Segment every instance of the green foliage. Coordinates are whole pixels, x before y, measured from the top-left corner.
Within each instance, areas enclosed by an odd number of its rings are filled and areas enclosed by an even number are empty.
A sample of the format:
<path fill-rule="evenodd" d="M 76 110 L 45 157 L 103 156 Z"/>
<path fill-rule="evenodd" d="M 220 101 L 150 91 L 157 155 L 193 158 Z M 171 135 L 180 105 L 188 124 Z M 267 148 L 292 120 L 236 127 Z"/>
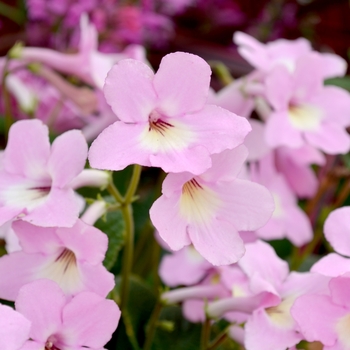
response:
<path fill-rule="evenodd" d="M 165 321 L 173 323 L 174 327 L 173 331 L 167 331 L 162 327 L 158 327 L 155 336 L 152 348 L 152 350 L 191 350 L 195 350 L 199 349 L 201 329 L 201 324 L 193 324 L 183 318 L 181 307 L 177 306 L 167 306 L 162 311 L 160 317 L 160 322 Z"/>
<path fill-rule="evenodd" d="M 325 80 L 325 85 L 332 85 L 340 87 L 348 91 L 350 91 L 350 76 L 346 76 L 344 77 L 340 77 L 332 78 Z"/>
<path fill-rule="evenodd" d="M 108 248 L 104 262 L 105 267 L 109 270 L 113 267 L 116 262 L 118 255 L 124 244 L 124 230 L 125 226 L 124 221 L 122 215 L 120 211 L 114 211 L 107 214 L 96 222 L 95 226 L 105 233 L 108 237 L 109 241 Z"/>

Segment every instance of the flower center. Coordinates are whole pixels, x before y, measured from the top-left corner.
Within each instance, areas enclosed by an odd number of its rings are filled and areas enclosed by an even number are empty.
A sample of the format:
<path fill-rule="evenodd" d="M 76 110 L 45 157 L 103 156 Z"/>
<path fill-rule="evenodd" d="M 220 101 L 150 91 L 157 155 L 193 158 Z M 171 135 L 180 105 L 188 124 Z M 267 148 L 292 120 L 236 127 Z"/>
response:
<path fill-rule="evenodd" d="M 316 130 L 319 126 L 321 122 L 322 118 L 322 112 L 317 107 L 309 105 L 303 104 L 305 105 L 291 105 L 288 110 L 288 114 L 289 120 L 293 127 L 300 130 L 305 131 L 312 131 Z"/>
<path fill-rule="evenodd" d="M 39 270 L 36 276 L 38 278 L 47 278 L 52 280 L 56 282 L 62 289 L 65 293 L 69 294 L 73 294 L 82 287 L 82 283 L 80 273 L 77 264 L 77 260 L 75 254 L 70 249 L 64 248 L 54 259 L 50 261 Z"/>
<path fill-rule="evenodd" d="M 173 125 L 161 119 L 161 114 L 156 111 L 152 111 L 149 117 L 149 132 L 154 131 L 161 134 L 163 137 L 168 129 L 173 127 Z"/>
<path fill-rule="evenodd" d="M 50 340 L 48 340 L 45 345 L 45 350 L 61 350 L 53 344 Z"/>
<path fill-rule="evenodd" d="M 208 187 L 201 184 L 197 181 L 198 180 L 194 178 L 184 184 L 182 188 L 182 193 L 180 201 L 180 211 L 183 216 L 187 221 L 191 222 L 195 222 L 199 224 L 204 224 L 210 222 L 215 214 L 220 204 L 220 200 L 215 192 Z"/>
<path fill-rule="evenodd" d="M 280 328 L 292 328 L 294 324 L 294 320 L 290 314 L 290 310 L 295 300 L 296 296 L 289 296 L 282 300 L 281 303 L 275 306 L 266 308 L 265 310 L 271 321 L 275 325 Z"/>

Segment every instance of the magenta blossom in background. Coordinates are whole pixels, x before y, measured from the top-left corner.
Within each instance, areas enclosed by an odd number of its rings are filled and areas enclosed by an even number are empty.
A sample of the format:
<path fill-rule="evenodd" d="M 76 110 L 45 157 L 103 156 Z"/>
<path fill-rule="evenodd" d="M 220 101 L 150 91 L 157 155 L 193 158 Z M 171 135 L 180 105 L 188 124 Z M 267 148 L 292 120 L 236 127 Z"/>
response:
<path fill-rule="evenodd" d="M 131 164 L 135 163 L 140 165 L 161 167 L 165 172 L 179 172 L 188 171 L 194 174 L 199 174 L 211 166 L 210 155 L 228 149 L 232 149 L 242 143 L 244 138 L 250 129 L 249 124 L 246 120 L 216 106 L 210 105 L 205 105 L 208 93 L 211 73 L 209 65 L 199 57 L 188 53 L 176 52 L 164 57 L 156 74 L 144 63 L 133 60 L 123 60 L 113 67 L 107 77 L 104 89 L 107 102 L 111 105 L 112 109 L 120 120 L 116 122 L 103 131 L 93 143 L 90 149 L 89 158 L 91 166 L 100 169 L 120 170 Z"/>
<path fill-rule="evenodd" d="M 247 156 L 247 150 L 243 145 L 233 150 L 228 150 L 212 157 L 212 168 L 199 176 L 195 176 L 191 173 L 169 174 L 163 184 L 162 195 L 153 205 L 150 210 L 150 215 L 152 222 L 161 236 L 171 249 L 177 250 L 192 243 L 198 252 L 213 265 L 227 265 L 235 262 L 244 255 L 244 245 L 238 231 L 256 230 L 266 224 L 274 209 L 273 200 L 269 192 L 262 186 L 249 181 L 238 179 L 237 177 Z"/>
<path fill-rule="evenodd" d="M 43 278 L 47 278 L 57 282 L 66 295 L 71 296 L 83 291 L 91 291 L 105 297 L 114 285 L 114 277 L 102 264 L 108 244 L 107 236 L 96 228 L 80 220 L 71 228 L 47 228 L 37 227 L 22 221 L 13 222 L 13 228 L 23 249 L 0 258 L 0 299 L 15 300 L 19 289 L 28 282 Z"/>
<path fill-rule="evenodd" d="M 96 350 L 102 350 L 103 346 L 108 342 L 117 326 L 121 315 L 119 308 L 113 300 L 106 300 L 97 294 L 90 292 L 84 292 L 80 293 L 72 299 L 68 300 L 65 295 L 56 283 L 49 280 L 43 279 L 26 285 L 21 289 L 16 300 L 16 310 L 26 317 L 32 324 L 29 336 L 30 340 L 29 339 L 20 350 L 58 349 L 71 350 L 85 349 Z"/>

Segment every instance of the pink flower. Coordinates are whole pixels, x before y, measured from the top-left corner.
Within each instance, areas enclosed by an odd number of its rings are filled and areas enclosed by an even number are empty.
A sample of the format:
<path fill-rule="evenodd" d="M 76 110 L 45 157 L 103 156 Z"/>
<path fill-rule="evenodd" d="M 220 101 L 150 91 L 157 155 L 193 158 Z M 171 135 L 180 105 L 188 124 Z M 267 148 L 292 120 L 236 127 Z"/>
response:
<path fill-rule="evenodd" d="M 87 144 L 81 132 L 76 130 L 69 131 L 56 138 L 51 147 L 49 141 L 48 128 L 38 120 L 26 120 L 17 122 L 11 127 L 7 146 L 3 153 L 2 164 L 0 168 L 0 225 L 20 215 L 22 219 L 36 225 L 49 227 L 56 226 L 68 227 L 73 225 L 77 218 L 82 205 L 81 200 L 68 184 L 84 170 L 87 153 Z"/>
<path fill-rule="evenodd" d="M 99 350 L 108 342 L 120 319 L 120 310 L 114 301 L 105 299 L 91 292 L 84 292 L 80 293 L 71 300 L 67 300 L 66 296 L 55 282 L 44 279 L 26 285 L 21 289 L 16 300 L 16 310 L 26 317 L 32 324 L 29 337 L 32 339 L 27 341 L 21 350 L 57 349 L 72 350 L 82 349 Z"/>
<path fill-rule="evenodd" d="M 233 150 L 229 150 L 212 156 L 212 168 L 197 177 L 190 173 L 169 174 L 163 184 L 162 195 L 153 205 L 150 211 L 150 218 L 161 236 L 171 249 L 177 250 L 192 243 L 197 251 L 206 259 L 214 265 L 227 265 L 235 262 L 244 255 L 244 245 L 238 231 L 256 230 L 267 222 L 274 208 L 272 197 L 264 187 L 255 183 L 236 178 L 247 156 L 247 150 L 243 145 Z"/>
<path fill-rule="evenodd" d="M 19 239 L 23 250 L 0 257 L 0 299 L 15 300 L 19 289 L 28 282 L 43 278 L 47 278 L 57 282 L 67 295 L 74 295 L 83 291 L 91 291 L 105 297 L 114 285 L 114 279 L 112 274 L 108 272 L 102 264 L 108 244 L 107 236 L 96 228 L 78 220 L 72 228 L 47 228 L 37 227 L 22 221 L 13 222 L 13 228 Z"/>
<path fill-rule="evenodd" d="M 334 278 L 329 282 L 330 295 L 319 295 L 315 294 L 303 295 L 296 300 L 291 310 L 292 315 L 298 324 L 303 335 L 306 340 L 311 342 L 316 341 L 321 341 L 324 345 L 324 349 L 331 350 L 345 350 L 350 348 L 350 335 L 349 331 L 350 313 L 350 304 L 349 300 L 350 280 L 349 275 L 345 275 L 341 277 Z"/>
<path fill-rule="evenodd" d="M 331 212 L 325 222 L 324 229 L 325 236 L 327 240 L 335 250 L 335 253 L 331 253 L 325 256 L 312 266 L 311 271 L 319 273 L 326 276 L 336 277 L 350 272 L 350 219 L 349 221 L 350 213 L 350 206 L 339 208 Z"/>
<path fill-rule="evenodd" d="M 135 163 L 140 165 L 161 167 L 165 172 L 179 172 L 188 171 L 194 174 L 199 174 L 211 166 L 210 155 L 227 149 L 231 149 L 242 143 L 244 138 L 250 129 L 248 122 L 244 119 L 216 106 L 206 104 L 211 72 L 209 65 L 199 57 L 188 53 L 176 52 L 164 57 L 156 74 L 144 63 L 130 59 L 121 61 L 109 72 L 104 89 L 106 99 L 120 120 L 103 131 L 93 143 L 90 149 L 89 158 L 91 166 L 100 169 L 120 170 L 131 164 Z"/>
<path fill-rule="evenodd" d="M 27 339 L 28 341 L 30 328 L 31 323 L 25 317 L 8 306 L 0 304 L 0 348 L 3 350 L 19 350 L 22 346 Z"/>
<path fill-rule="evenodd" d="M 323 79 L 317 56 L 310 54 L 296 62 L 295 72 L 291 75 L 284 66 L 276 66 L 266 79 L 266 97 L 274 109 L 266 124 L 266 140 L 271 147 L 286 146 L 293 148 L 299 148 L 305 144 L 309 144 L 329 154 L 346 153 L 350 148 L 350 138 L 345 129 L 350 123 L 350 96 L 345 90 L 332 86 L 323 86 Z"/>
<path fill-rule="evenodd" d="M 347 65 L 344 59 L 334 54 L 326 53 L 318 53 L 313 51 L 309 41 L 303 38 L 299 38 L 294 40 L 279 39 L 265 44 L 261 43 L 254 38 L 242 32 L 235 32 L 234 37 L 234 41 L 238 46 L 238 52 L 254 67 L 262 72 L 267 73 L 276 66 L 283 66 L 288 69 L 289 72 L 294 72 L 297 60 L 304 57 L 310 53 L 316 54 L 318 57 L 318 61 L 322 71 L 322 78 L 327 78 L 337 76 L 342 76 L 346 73 Z"/>

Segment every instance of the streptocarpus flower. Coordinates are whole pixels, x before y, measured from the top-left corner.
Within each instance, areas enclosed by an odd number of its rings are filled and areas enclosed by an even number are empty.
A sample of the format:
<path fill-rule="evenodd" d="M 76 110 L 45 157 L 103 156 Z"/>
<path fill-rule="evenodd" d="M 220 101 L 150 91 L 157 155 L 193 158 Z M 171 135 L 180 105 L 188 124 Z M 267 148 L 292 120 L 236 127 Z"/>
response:
<path fill-rule="evenodd" d="M 346 72 L 347 65 L 345 60 L 339 56 L 329 53 L 320 53 L 313 51 L 309 41 L 303 38 L 299 38 L 295 40 L 280 39 L 266 44 L 261 43 L 254 38 L 243 32 L 235 32 L 234 37 L 234 41 L 238 46 L 238 51 L 253 67 L 262 72 L 267 73 L 276 66 L 284 66 L 292 73 L 295 69 L 297 60 L 311 53 L 316 54 L 318 58 L 318 63 L 321 67 L 323 79 L 336 76 L 343 76 Z"/>
<path fill-rule="evenodd" d="M 336 277 L 344 274 L 345 273 L 350 273 L 350 220 L 349 221 L 350 213 L 350 207 L 346 206 L 335 210 L 330 213 L 325 222 L 324 229 L 325 236 L 327 240 L 335 250 L 335 253 L 331 253 L 325 256 L 315 263 L 312 268 L 311 271 L 319 273 L 327 276 Z"/>
<path fill-rule="evenodd" d="M 19 290 L 25 284 L 35 280 L 45 278 L 53 280 L 58 283 L 63 291 L 68 295 L 74 295 L 83 291 L 91 291 L 105 297 L 114 285 L 114 279 L 112 274 L 108 272 L 102 264 L 108 244 L 106 235 L 96 228 L 78 220 L 72 228 L 47 228 L 37 227 L 23 221 L 17 221 L 13 223 L 13 228 L 20 241 L 23 250 L 0 257 L 0 298 L 14 301 Z"/>
<path fill-rule="evenodd" d="M 0 304 L 0 348 L 3 350 L 19 350 L 22 346 L 26 340 L 28 340 L 31 322 L 18 312 L 14 310 L 9 306 Z"/>
<path fill-rule="evenodd" d="M 266 121 L 266 140 L 271 147 L 286 146 L 293 148 L 299 148 L 305 144 L 309 144 L 329 154 L 347 153 L 350 148 L 350 138 L 345 129 L 350 123 L 350 96 L 346 91 L 334 86 L 323 86 L 322 69 L 317 65 L 317 56 L 311 55 L 297 61 L 294 73 L 290 74 L 284 66 L 276 66 L 266 79 L 266 98 L 275 110 Z"/>
<path fill-rule="evenodd" d="M 144 63 L 129 59 L 121 61 L 112 68 L 107 77 L 104 91 L 107 101 L 120 120 L 108 127 L 99 135 L 90 148 L 89 159 L 91 166 L 99 169 L 120 170 L 131 164 L 160 167 L 167 172 L 182 172 L 186 171 L 196 174 L 200 174 L 211 166 L 210 155 L 227 149 L 231 149 L 241 144 L 250 129 L 249 123 L 245 119 L 214 105 L 205 105 L 207 98 L 211 73 L 209 65 L 199 57 L 188 53 L 176 52 L 164 57 L 156 74 Z"/>
<path fill-rule="evenodd" d="M 120 310 L 113 300 L 106 300 L 97 294 L 90 292 L 84 292 L 80 293 L 72 299 L 67 300 L 66 296 L 55 282 L 44 279 L 26 285 L 21 289 L 16 300 L 16 310 L 26 317 L 32 324 L 29 337 L 32 339 L 27 341 L 21 350 L 40 350 L 44 349 L 53 350 L 76 350 L 81 349 L 102 350 L 103 346 L 108 342 L 120 319 Z"/>
<path fill-rule="evenodd" d="M 83 171 L 87 155 L 87 144 L 81 132 L 77 130 L 72 130 L 65 133 L 56 138 L 50 147 L 48 129 L 40 120 L 25 120 L 14 123 L 10 129 L 8 143 L 1 158 L 0 173 L 0 225 L 20 215 L 21 219 L 39 226 L 52 227 L 56 226 L 65 227 L 70 227 L 74 225 L 82 206 L 81 198 L 73 191 L 71 182 L 75 188 L 88 183 L 86 179 L 91 174 L 90 170 Z M 90 182 L 100 186 L 107 181 L 108 177 L 104 175 L 101 177 L 97 174 L 98 180 L 96 184 L 95 178 L 90 177 Z"/>
<path fill-rule="evenodd" d="M 273 200 L 270 193 L 262 186 L 249 181 L 238 179 L 237 177 L 247 156 L 247 149 L 243 145 L 233 150 L 228 150 L 212 157 L 213 167 L 199 176 L 195 176 L 191 173 L 169 174 L 164 181 L 162 191 L 163 195 L 154 203 L 150 210 L 151 220 L 161 236 L 171 249 L 177 250 L 192 243 L 198 252 L 206 259 L 214 265 L 225 265 L 233 263 L 244 255 L 244 245 L 238 231 L 253 231 L 263 226 L 269 220 L 274 208 Z"/>
<path fill-rule="evenodd" d="M 291 312 L 294 318 L 298 324 L 302 333 L 307 341 L 322 341 L 325 350 L 348 350 L 350 347 L 350 335 L 349 331 L 350 315 L 350 304 L 349 299 L 350 281 L 350 277 L 347 273 L 346 275 L 332 279 L 329 283 L 330 295 L 324 295 L 310 294 L 301 296 L 297 299 L 292 307 Z"/>

